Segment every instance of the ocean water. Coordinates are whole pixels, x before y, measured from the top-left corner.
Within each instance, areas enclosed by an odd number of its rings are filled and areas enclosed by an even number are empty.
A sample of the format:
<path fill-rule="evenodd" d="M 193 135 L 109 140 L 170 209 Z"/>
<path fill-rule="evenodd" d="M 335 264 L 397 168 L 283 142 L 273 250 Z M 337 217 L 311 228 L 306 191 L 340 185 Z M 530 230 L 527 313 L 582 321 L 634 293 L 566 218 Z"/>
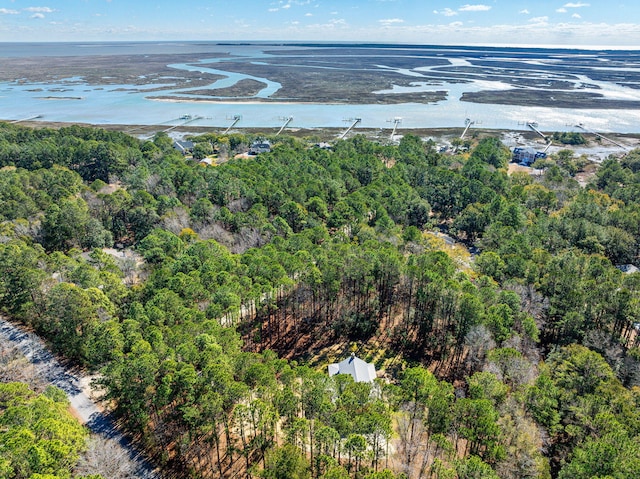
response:
<path fill-rule="evenodd" d="M 202 71 L 226 76 L 205 88 L 212 89 L 228 87 L 243 79 L 261 80 L 267 86 L 253 97 L 239 103 L 227 100 L 209 103 L 189 101 L 194 97 L 188 88 L 172 89 L 168 77 L 165 91 L 149 93 L 145 90 L 162 85 L 89 85 L 81 78 L 71 78 L 44 84 L 15 81 L 0 83 L 0 118 L 13 121 L 36 117 L 43 121 L 76 122 L 99 124 L 154 124 L 171 126 L 186 122 L 194 126 L 227 127 L 237 116 L 241 117 L 238 127 L 277 127 L 283 123 L 283 118 L 293 117 L 290 128 L 346 127 L 359 117 L 361 127 L 391 129 L 395 118 L 401 118 L 401 128 L 464 127 L 466 120 L 483 128 L 508 129 L 526 129 L 527 122 L 536 122 L 544 131 L 574 131 L 578 123 L 594 131 L 628 133 L 640 131 L 640 109 L 573 109 L 472 103 L 460 101 L 462 93 L 511 89 L 513 76 L 542 82 L 565 81 L 584 91 L 602 94 L 607 99 L 640 102 L 640 62 L 638 52 L 593 52 L 561 50 L 405 46 L 392 46 L 316 45 L 231 44 L 196 42 L 139 42 L 135 43 L 96 43 L 0 44 L 0 60 L 5 57 L 181 54 L 198 54 L 200 61 L 187 64 L 171 64 L 178 76 L 181 70 Z M 337 58 L 352 55 L 373 55 L 389 63 L 376 65 L 381 71 L 391 71 L 412 81 L 409 86 L 394 86 L 377 94 L 392 95 L 402 92 L 447 91 L 447 99 L 434 104 L 407 103 L 391 105 L 300 104 L 281 102 L 259 103 L 258 99 L 271 97 L 282 86 L 271 79 L 224 71 L 219 63 L 223 54 L 229 53 L 245 61 L 259 62 L 271 57 L 268 51 L 279 50 L 286 52 L 289 65 L 309 67 L 305 63 L 296 64 L 296 54 L 308 61 L 310 48 L 315 55 Z M 390 66 L 398 56 L 424 58 L 425 66 L 406 68 Z M 149 96 L 166 95 L 181 97 L 179 101 L 157 101 Z M 431 65 L 429 59 L 447 60 L 448 65 Z M 492 69 L 492 74 L 482 71 L 482 67 Z M 462 73 L 467 83 L 458 82 Z M 543 88 L 522 85 L 517 88 Z"/>

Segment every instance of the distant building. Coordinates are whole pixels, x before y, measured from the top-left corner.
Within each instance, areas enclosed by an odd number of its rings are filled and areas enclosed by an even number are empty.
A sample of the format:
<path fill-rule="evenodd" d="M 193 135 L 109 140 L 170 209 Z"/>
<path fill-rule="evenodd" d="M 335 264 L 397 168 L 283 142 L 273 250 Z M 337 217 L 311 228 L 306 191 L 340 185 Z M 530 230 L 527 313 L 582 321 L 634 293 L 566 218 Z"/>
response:
<path fill-rule="evenodd" d="M 200 160 L 199 159 L 199 164 L 205 166 L 212 166 L 214 165 L 214 161 L 212 158 L 206 157 Z"/>
<path fill-rule="evenodd" d="M 330 364 L 328 367 L 329 376 L 331 377 L 337 374 L 350 374 L 356 382 L 367 382 L 372 383 L 377 376 L 374 364 L 366 362 L 356 357 L 354 353 L 350 357 L 338 363 Z"/>
<path fill-rule="evenodd" d="M 531 166 L 535 161 L 539 159 L 543 159 L 547 157 L 546 153 L 537 151 L 533 148 L 529 147 L 525 148 L 517 147 L 513 150 L 512 162 L 518 163 L 524 166 Z"/>
<path fill-rule="evenodd" d="M 321 142 L 313 144 L 314 148 L 317 148 L 325 150 L 332 150 L 333 148 L 331 144 L 326 142 Z"/>
<path fill-rule="evenodd" d="M 194 145 L 195 144 L 191 141 L 181 140 L 176 140 L 173 144 L 174 149 L 180 151 L 183 155 L 187 155 L 193 153 Z"/>
<path fill-rule="evenodd" d="M 249 150 L 249 155 L 257 155 L 261 153 L 267 153 L 271 151 L 271 145 L 269 141 L 263 140 L 261 141 L 257 141 L 252 144 Z"/>
<path fill-rule="evenodd" d="M 632 274 L 636 273 L 640 271 L 637 267 L 632 264 L 624 264 L 622 265 L 617 265 L 616 267 L 621 271 L 624 273 L 628 274 Z"/>

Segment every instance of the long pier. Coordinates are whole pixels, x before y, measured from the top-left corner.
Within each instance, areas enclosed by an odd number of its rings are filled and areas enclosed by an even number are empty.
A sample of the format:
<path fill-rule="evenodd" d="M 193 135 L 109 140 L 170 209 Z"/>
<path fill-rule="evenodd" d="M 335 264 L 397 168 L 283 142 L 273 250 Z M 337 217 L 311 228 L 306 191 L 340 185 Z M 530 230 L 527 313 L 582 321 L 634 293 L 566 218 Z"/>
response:
<path fill-rule="evenodd" d="M 185 120 L 180 123 L 168 127 L 159 131 L 166 133 L 195 121 L 205 118 L 201 116 L 182 115 L 181 117 L 163 122 L 148 126 L 157 126 L 159 127 L 167 124 L 167 123 L 179 120 Z M 145 128 L 145 126 L 140 126 L 125 131 L 130 134 L 135 131 Z M 142 138 L 147 139 L 154 137 L 157 132 L 140 137 Z"/>
<path fill-rule="evenodd" d="M 392 120 L 388 120 L 391 121 L 392 121 L 394 125 L 390 136 L 390 138 L 392 141 L 394 137 L 397 129 L 399 125 L 402 121 L 402 118 L 400 117 L 396 117 Z"/>
<path fill-rule="evenodd" d="M 547 136 L 538 129 L 538 124 L 535 122 L 527 122 L 526 125 L 533 131 L 543 138 L 547 143 L 546 147 L 541 152 L 546 154 L 549 149 L 552 145 L 552 138 Z"/>
<path fill-rule="evenodd" d="M 630 149 L 626 146 L 619 143 L 596 132 L 586 128 L 582 123 L 581 123 L 574 125 L 578 128 L 582 129 L 582 130 L 592 134 L 613 144 L 627 151 Z"/>
<path fill-rule="evenodd" d="M 43 115 L 36 115 L 31 117 L 15 120 L 8 122 L 10 123 L 18 123 L 33 120 L 37 119 L 42 118 Z"/>
<path fill-rule="evenodd" d="M 475 121 L 473 121 L 468 118 L 466 119 L 465 120 L 465 128 L 462 133 L 460 137 L 460 139 L 463 139 L 470 127 L 474 124 L 475 124 Z"/>
<path fill-rule="evenodd" d="M 361 122 L 361 118 L 354 118 L 347 121 L 353 121 L 353 122 L 349 127 L 340 137 L 340 139 L 344 139 L 349 132 L 359 123 Z"/>
<path fill-rule="evenodd" d="M 290 123 L 293 121 L 293 117 L 291 116 L 289 117 L 283 118 L 284 122 L 284 123 L 280 129 L 276 134 L 276 136 L 280 135 L 289 124 Z"/>
<path fill-rule="evenodd" d="M 242 116 L 240 115 L 235 115 L 231 118 L 232 122 L 231 124 L 223 133 L 223 134 L 227 134 L 242 118 Z"/>
<path fill-rule="evenodd" d="M 144 129 L 150 127 L 161 127 L 166 125 L 169 123 L 177 121 L 182 120 L 188 117 L 191 118 L 190 116 L 186 115 L 180 117 L 161 122 L 149 125 L 140 125 L 133 128 L 128 129 L 124 132 L 131 134 L 136 131 Z"/>
<path fill-rule="evenodd" d="M 545 135 L 537 128 L 538 124 L 534 122 L 527 122 L 527 126 L 533 131 L 542 137 L 545 141 L 549 141 L 546 135 Z"/>
<path fill-rule="evenodd" d="M 199 116 L 191 117 L 192 116 L 188 116 L 186 117 L 182 117 L 179 119 L 184 119 L 185 121 L 181 123 L 172 126 L 162 131 L 164 132 L 168 132 L 185 125 L 203 118 L 203 117 Z"/>

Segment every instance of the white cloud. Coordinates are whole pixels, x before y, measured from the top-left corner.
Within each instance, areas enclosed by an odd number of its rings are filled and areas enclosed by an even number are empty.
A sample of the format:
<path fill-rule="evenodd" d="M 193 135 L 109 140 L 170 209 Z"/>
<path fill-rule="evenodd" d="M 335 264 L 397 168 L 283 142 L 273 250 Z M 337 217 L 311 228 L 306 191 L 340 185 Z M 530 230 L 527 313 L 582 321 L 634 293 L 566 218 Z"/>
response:
<path fill-rule="evenodd" d="M 379 20 L 379 23 L 385 26 L 389 26 L 395 24 L 400 24 L 404 23 L 404 20 L 399 18 L 391 18 L 389 19 L 383 19 Z"/>
<path fill-rule="evenodd" d="M 567 9 L 565 8 L 559 8 L 555 11 L 558 13 L 566 13 L 567 11 Z"/>
<path fill-rule="evenodd" d="M 580 19 L 582 18 L 580 14 L 576 13 L 575 12 L 572 16 L 572 18 Z"/>
<path fill-rule="evenodd" d="M 29 18 L 36 19 L 41 19 L 45 18 L 45 15 L 42 13 L 35 13 Z"/>
<path fill-rule="evenodd" d="M 313 3 L 312 0 L 292 0 L 282 1 L 282 0 L 277 3 L 278 7 L 274 7 L 268 10 L 271 11 L 277 11 L 280 9 L 284 10 L 289 9 L 293 6 L 301 6 L 310 5 Z M 275 1 L 272 5 L 276 4 Z M 317 4 L 313 6 L 317 6 Z"/>
<path fill-rule="evenodd" d="M 548 16 L 541 16 L 539 17 L 535 17 L 530 19 L 529 21 L 532 23 L 538 23 L 536 24 L 543 23 L 547 23 L 549 19 Z"/>
<path fill-rule="evenodd" d="M 487 11 L 491 9 L 493 7 L 489 6 L 480 4 L 474 5 L 467 4 L 457 9 L 460 11 Z"/>
<path fill-rule="evenodd" d="M 564 5 L 564 7 L 569 8 L 575 8 L 590 7 L 590 5 L 589 3 L 585 3 L 580 2 L 576 3 L 568 3 Z"/>
<path fill-rule="evenodd" d="M 341 18 L 334 18 L 329 20 L 325 23 L 321 23 L 311 24 L 305 26 L 305 30 L 308 31 L 320 32 L 320 36 L 317 38 L 325 38 L 321 32 L 326 30 L 331 29 L 335 31 L 346 31 L 349 29 L 349 25 L 345 19 Z M 375 31 L 380 31 L 379 27 L 376 24 Z"/>
<path fill-rule="evenodd" d="M 446 8 L 440 11 L 434 11 L 434 13 L 443 15 L 447 17 L 454 16 L 458 14 L 457 12 L 449 8 Z"/>
<path fill-rule="evenodd" d="M 587 12 L 591 10 L 575 6 L 587 4 L 593 0 L 559 0 L 543 11 L 531 3 L 523 2 L 512 11 L 512 17 L 503 24 L 480 25 L 467 22 L 462 12 L 469 12 L 468 17 L 474 17 L 472 8 L 478 1 L 493 6 L 505 3 L 488 0 L 467 0 L 467 4 L 443 2 L 427 8 L 430 19 L 416 25 L 416 19 L 408 17 L 402 22 L 384 22 L 399 17 L 400 13 L 382 14 L 369 22 L 350 24 L 340 19 L 343 12 L 336 11 L 326 19 L 322 19 L 317 8 L 319 0 L 314 0 L 309 4 L 299 8 L 298 25 L 292 23 L 273 25 L 268 22 L 257 22 L 251 25 L 226 22 L 216 34 L 222 37 L 241 40 L 266 39 L 317 40 L 326 39 L 328 29 L 332 39 L 347 41 L 373 40 L 387 42 L 490 45 L 516 41 L 542 45 L 628 45 L 636 49 L 640 43 L 640 30 L 636 21 L 630 18 L 627 24 L 602 24 L 585 21 L 588 15 L 582 14 L 583 19 L 577 19 L 576 12 Z M 0 39 L 22 41 L 52 38 L 53 26 L 49 22 L 61 8 L 55 6 L 56 12 L 27 11 L 21 6 L 58 4 L 50 0 L 23 2 L 6 0 L 0 4 L 0 24 Z M 192 25 L 186 35 L 182 25 L 174 25 L 165 29 L 152 30 L 139 27 L 113 27 L 113 38 L 121 39 L 178 37 L 185 36 L 195 39 L 211 34 L 210 26 Z M 72 41 L 78 39 L 108 40 L 106 27 L 96 23 L 86 22 L 75 25 L 67 21 L 55 29 L 57 40 Z M 47 19 L 40 21 L 36 20 L 23 24 L 25 31 L 2 29 L 10 20 L 17 20 L 20 13 L 26 18 L 36 13 L 42 13 Z M 263 3 L 262 16 L 265 8 L 280 11 L 282 6 L 290 4 L 292 12 L 298 5 L 297 1 L 281 0 L 269 0 Z M 564 13 L 554 13 L 559 6 L 565 9 Z M 485 15 L 492 17 L 499 7 Z M 396 3 L 377 3 L 393 7 Z M 332 2 L 335 9 L 344 7 Z M 465 19 L 464 25 L 454 20 Z M 528 3 L 533 9 L 524 8 Z M 337 19 L 329 24 L 329 18 Z M 451 8 L 445 9 L 447 3 Z M 547 14 L 548 18 L 539 16 Z"/>
<path fill-rule="evenodd" d="M 513 39 L 519 39 L 520 44 L 550 46 L 564 45 L 612 47 L 640 45 L 640 32 L 636 23 L 618 24 L 594 23 L 573 20 L 562 23 L 549 22 L 545 24 L 528 22 L 515 24 L 494 24 L 487 26 L 465 24 L 460 26 L 459 22 L 445 23 L 427 23 L 419 25 L 411 23 L 407 19 L 403 25 L 396 25 L 392 28 L 381 28 L 378 23 L 364 27 L 359 27 L 349 24 L 321 22 L 296 26 L 286 25 L 284 32 L 282 26 L 274 28 L 263 25 L 254 27 L 249 31 L 239 31 L 231 25 L 223 33 L 235 39 L 246 40 L 249 35 L 254 39 L 281 39 L 284 33 L 293 40 L 326 39 L 328 30 L 334 40 L 353 41 L 372 40 L 393 42 L 422 43 L 428 42 L 445 45 L 497 45 L 514 44 Z"/>
<path fill-rule="evenodd" d="M 55 11 L 54 10 L 48 7 L 29 7 L 24 9 L 25 11 L 39 13 L 52 13 Z"/>

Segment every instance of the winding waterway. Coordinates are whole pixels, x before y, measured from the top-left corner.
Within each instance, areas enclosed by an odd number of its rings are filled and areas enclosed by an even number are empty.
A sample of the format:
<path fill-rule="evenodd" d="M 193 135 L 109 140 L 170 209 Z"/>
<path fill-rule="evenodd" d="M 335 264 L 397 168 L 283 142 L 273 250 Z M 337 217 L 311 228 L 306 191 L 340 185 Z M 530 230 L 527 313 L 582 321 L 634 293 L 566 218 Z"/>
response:
<path fill-rule="evenodd" d="M 453 48 L 454 56 L 446 50 L 434 53 L 433 58 L 447 59 L 450 64 L 407 69 L 378 65 L 381 71 L 392 71 L 411 80 L 411 84 L 375 92 L 380 95 L 393 95 L 405 92 L 447 91 L 447 99 L 433 104 L 407 103 L 389 105 L 373 104 L 352 105 L 316 103 L 260 102 L 276 93 L 281 87 L 280 83 L 267 78 L 226 71 L 219 65 L 221 58 L 204 52 L 198 62 L 169 64 L 178 74 L 180 70 L 221 75 L 225 77 L 205 87 L 193 88 L 172 88 L 170 84 L 126 85 L 89 85 L 81 78 L 70 78 L 51 83 L 33 83 L 22 80 L 0 83 L 0 118 L 14 121 L 38 116 L 43 121 L 90 123 L 95 124 L 178 124 L 188 119 L 191 126 L 224 127 L 240 115 L 239 127 L 277 127 L 283 117 L 293 117 L 290 128 L 343 127 L 349 119 L 361 118 L 361 127 L 387 129 L 392 127 L 392 119 L 402 117 L 402 128 L 463 127 L 467 118 L 483 128 L 524 129 L 527 122 L 536 121 L 542 130 L 571 131 L 580 123 L 593 130 L 626 133 L 640 131 L 640 109 L 577 109 L 473 103 L 459 100 L 465 92 L 497 91 L 513 88 L 506 76 L 465 73 L 464 82 L 460 82 L 459 70 L 471 67 L 470 59 L 477 58 L 470 53 L 467 59 Z M 640 88 L 621 82 L 594 80 L 579 67 L 570 81 L 580 84 L 582 91 L 599 93 L 606 99 L 640 101 Z M 565 79 L 569 76 L 551 71 L 548 67 L 565 60 L 542 55 L 529 54 L 527 58 L 505 59 L 529 65 L 525 75 L 535 75 L 538 80 Z M 215 96 L 215 90 L 235 86 L 239 80 L 254 80 L 265 85 L 254 97 L 246 97 L 240 102 Z M 225 49 L 237 58 L 257 64 L 270 57 L 260 45 L 224 45 Z M 180 45 L 169 43 L 137 46 L 154 51 L 182 51 Z M 639 69 L 631 65 L 626 70 L 617 64 L 615 70 L 603 60 L 595 70 L 636 73 Z M 92 55 L 114 46 L 96 44 L 84 47 L 83 54 Z M 214 102 L 192 101 L 203 96 L 192 91 L 210 89 Z M 20 55 L 5 45 L 0 45 L 0 57 Z M 50 49 L 58 54 L 64 49 L 55 43 Z M 171 96 L 173 100 L 153 100 L 153 96 Z M 191 50 L 206 49 L 200 45 L 187 45 Z M 34 52 L 26 48 L 21 55 L 30 55 Z M 161 93 L 147 90 L 163 87 Z M 431 74 L 441 75 L 436 80 Z M 81 45 L 75 45 L 77 54 Z M 300 61 L 299 67 L 308 67 Z"/>

